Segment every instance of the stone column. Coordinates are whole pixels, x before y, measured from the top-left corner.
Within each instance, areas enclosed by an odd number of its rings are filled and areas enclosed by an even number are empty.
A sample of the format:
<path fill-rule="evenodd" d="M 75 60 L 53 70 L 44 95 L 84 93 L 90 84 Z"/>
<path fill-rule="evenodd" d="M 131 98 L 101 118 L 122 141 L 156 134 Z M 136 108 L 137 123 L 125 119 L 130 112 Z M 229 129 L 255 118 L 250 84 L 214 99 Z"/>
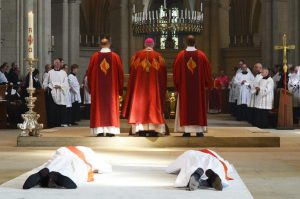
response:
<path fill-rule="evenodd" d="M 69 49 L 68 42 L 68 30 L 69 26 L 68 19 L 68 0 L 52 0 L 51 19 L 52 35 L 56 36 L 55 37 L 55 51 L 53 55 L 52 59 L 56 58 L 61 57 L 65 60 L 65 63 L 68 63 L 68 47 Z"/>
<path fill-rule="evenodd" d="M 260 10 L 264 11 L 261 13 L 262 26 L 264 29 L 262 32 L 262 40 L 261 38 L 262 44 L 262 64 L 266 66 L 272 66 L 273 55 L 272 38 L 273 37 L 272 32 L 273 23 L 272 16 L 272 0 L 266 0 L 262 1 L 262 9 Z"/>
<path fill-rule="evenodd" d="M 220 0 L 219 3 L 219 18 L 220 24 L 219 22 L 220 38 L 220 46 L 221 48 L 225 48 L 229 47 L 230 40 L 229 31 L 229 16 L 230 4 L 230 0 Z"/>
<path fill-rule="evenodd" d="M 112 48 L 118 53 L 119 53 L 123 63 L 124 67 L 124 72 L 128 74 L 129 68 L 129 15 L 128 11 L 129 7 L 128 0 L 115 0 L 110 2 L 110 19 L 111 23 L 110 27 L 110 31 L 112 39 Z"/>
<path fill-rule="evenodd" d="M 210 39 L 210 61 L 212 68 L 212 72 L 218 72 L 219 63 L 220 59 L 220 44 L 219 46 L 220 38 L 220 32 L 219 25 L 220 27 L 219 18 L 219 0 L 211 0 L 211 16 L 210 14 L 211 20 Z"/>
<path fill-rule="evenodd" d="M 1 5 L 2 1 L 0 1 L 0 64 L 4 63 L 2 61 L 1 51 L 2 49 L 2 40 L 1 37 L 2 39 L 1 34 L 1 24 L 2 24 L 1 20 L 2 6 Z"/>
<path fill-rule="evenodd" d="M 68 39 L 69 39 L 68 43 L 69 43 L 68 49 L 69 49 L 68 55 L 69 55 L 68 59 L 68 63 L 69 65 L 73 64 L 77 64 L 79 63 L 79 59 L 80 41 L 79 43 L 80 35 L 80 6 L 81 0 L 69 0 L 69 17 L 68 21 L 69 35 Z"/>
<path fill-rule="evenodd" d="M 299 37 L 300 33 L 300 24 L 299 19 L 300 15 L 299 12 L 300 4 L 298 0 L 289 0 L 288 3 L 288 40 L 289 44 L 294 44 L 296 45 L 296 49 L 295 50 L 291 50 L 288 54 L 288 62 L 291 64 L 296 65 L 300 65 L 300 59 L 299 61 L 300 55 L 300 41 Z"/>
<path fill-rule="evenodd" d="M 51 0 L 45 0 L 43 1 L 37 1 L 38 13 L 38 33 L 37 42 L 38 52 L 37 56 L 39 60 L 38 64 L 40 73 L 40 75 L 42 75 L 44 70 L 44 65 L 50 63 L 51 63 L 51 59 L 52 53 L 49 51 L 51 47 Z"/>

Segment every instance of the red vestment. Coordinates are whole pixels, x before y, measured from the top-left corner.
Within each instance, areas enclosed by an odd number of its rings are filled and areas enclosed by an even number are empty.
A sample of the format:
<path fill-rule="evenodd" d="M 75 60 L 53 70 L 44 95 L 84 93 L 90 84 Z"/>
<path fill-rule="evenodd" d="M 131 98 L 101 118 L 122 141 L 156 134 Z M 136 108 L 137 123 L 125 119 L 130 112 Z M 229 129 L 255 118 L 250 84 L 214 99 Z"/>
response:
<path fill-rule="evenodd" d="M 122 95 L 123 89 L 123 80 L 124 78 L 122 62 L 117 54 L 113 52 L 101 53 L 103 52 L 96 52 L 91 57 L 88 69 L 88 81 L 89 91 L 91 95 L 90 127 L 92 128 L 113 126 L 116 127 L 120 127 L 119 108 L 119 95 Z"/>
<path fill-rule="evenodd" d="M 161 55 L 155 51 L 151 51 L 143 50 L 138 52 L 131 58 L 130 75 L 127 88 L 126 97 L 123 107 L 123 116 L 128 119 L 128 124 L 163 124 L 165 123 L 163 115 L 164 111 L 165 100 L 167 79 L 167 74 L 165 62 Z"/>
<path fill-rule="evenodd" d="M 209 62 L 206 56 L 203 52 L 199 50 L 195 51 L 188 51 L 182 50 L 177 56 L 173 65 L 173 74 L 174 84 L 179 94 L 180 126 L 196 125 L 203 126 L 207 126 L 207 113 L 206 96 L 205 87 L 211 88 L 212 84 L 211 79 L 211 70 Z"/>

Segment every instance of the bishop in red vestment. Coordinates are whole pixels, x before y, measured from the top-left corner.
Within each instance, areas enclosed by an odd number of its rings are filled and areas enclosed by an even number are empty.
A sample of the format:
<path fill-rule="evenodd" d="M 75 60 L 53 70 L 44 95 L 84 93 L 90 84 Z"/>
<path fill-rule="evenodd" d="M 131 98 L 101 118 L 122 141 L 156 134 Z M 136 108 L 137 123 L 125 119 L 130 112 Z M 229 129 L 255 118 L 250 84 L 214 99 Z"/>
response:
<path fill-rule="evenodd" d="M 145 49 L 137 52 L 131 59 L 130 74 L 127 89 L 126 98 L 123 107 L 123 116 L 128 119 L 128 123 L 132 125 L 132 134 L 141 133 L 139 134 L 146 133 L 150 131 L 158 133 L 162 136 L 165 132 L 164 108 L 167 79 L 167 74 L 165 62 L 162 56 L 157 52 L 153 50 L 154 45 L 154 41 L 151 37 L 145 40 Z"/>
<path fill-rule="evenodd" d="M 119 95 L 122 95 L 123 89 L 123 82 L 124 76 L 122 63 L 120 57 L 115 53 L 110 51 L 110 42 L 108 38 L 102 38 L 100 42 L 101 48 L 100 52 L 94 53 L 91 58 L 88 69 L 88 75 L 87 75 L 89 91 L 91 95 L 90 125 L 92 135 L 103 136 L 113 136 L 120 133 L 119 103 Z"/>
<path fill-rule="evenodd" d="M 221 81 L 215 76 L 217 75 L 213 75 L 213 79 L 212 80 L 213 84 L 213 88 L 208 91 L 209 100 L 208 98 L 209 109 L 208 112 L 211 113 L 220 113 L 221 111 L 222 96 L 222 92 L 221 87 L 222 89 Z"/>
<path fill-rule="evenodd" d="M 211 88 L 212 84 L 211 70 L 210 65 L 208 59 L 205 54 L 201 51 L 195 48 L 195 39 L 193 35 L 189 35 L 186 40 L 188 47 L 184 50 L 179 53 L 176 58 L 173 65 L 173 74 L 174 84 L 178 93 L 177 107 L 175 123 L 175 132 L 184 132 L 183 136 L 189 136 L 193 133 L 195 133 L 199 136 L 203 136 L 203 132 L 206 130 L 207 124 L 207 118 L 206 95 L 205 88 Z"/>

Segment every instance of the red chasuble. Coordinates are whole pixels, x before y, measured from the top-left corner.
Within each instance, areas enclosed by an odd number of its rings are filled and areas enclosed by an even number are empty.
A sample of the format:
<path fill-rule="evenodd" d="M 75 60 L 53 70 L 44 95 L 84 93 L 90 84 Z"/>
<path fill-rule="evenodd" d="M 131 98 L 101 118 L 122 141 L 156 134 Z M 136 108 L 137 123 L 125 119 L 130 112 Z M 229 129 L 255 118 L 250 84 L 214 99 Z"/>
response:
<path fill-rule="evenodd" d="M 106 53 L 96 52 L 91 57 L 88 69 L 88 84 L 91 97 L 90 125 L 91 129 L 92 128 L 112 126 L 116 127 L 120 127 L 119 110 L 119 95 L 122 95 L 123 89 L 123 81 L 124 77 L 122 64 L 120 59 L 118 55 L 114 52 L 110 52 Z"/>
<path fill-rule="evenodd" d="M 205 87 L 211 88 L 212 84 L 211 70 L 209 62 L 206 56 L 203 52 L 199 50 L 195 51 L 188 51 L 182 50 L 177 56 L 173 65 L 173 74 L 174 84 L 179 94 L 180 126 L 196 125 L 203 126 L 207 126 L 207 117 L 206 96 Z"/>
<path fill-rule="evenodd" d="M 130 75 L 128 83 L 126 97 L 123 108 L 123 116 L 128 119 L 128 124 L 164 124 L 164 116 L 163 118 L 166 89 L 167 79 L 167 73 L 164 59 L 162 57 L 158 52 L 154 51 L 147 51 L 143 50 L 138 52 L 133 56 L 131 60 Z"/>

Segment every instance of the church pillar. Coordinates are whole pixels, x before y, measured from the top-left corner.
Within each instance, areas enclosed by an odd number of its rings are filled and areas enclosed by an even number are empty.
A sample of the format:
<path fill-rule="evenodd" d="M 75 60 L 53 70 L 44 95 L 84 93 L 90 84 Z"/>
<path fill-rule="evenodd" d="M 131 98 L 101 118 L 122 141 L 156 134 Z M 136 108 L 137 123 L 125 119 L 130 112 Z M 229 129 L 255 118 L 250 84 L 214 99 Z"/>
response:
<path fill-rule="evenodd" d="M 298 0 L 289 0 L 288 3 L 288 27 L 289 27 L 287 35 L 288 35 L 288 44 L 294 44 L 296 45 L 296 49 L 289 52 L 288 61 L 291 64 L 296 65 L 300 65 L 300 41 L 299 37 L 300 33 L 300 24 L 299 20 L 295 20 L 300 18 L 299 8 L 300 10 L 300 4 Z"/>
<path fill-rule="evenodd" d="M 55 51 L 54 51 L 52 59 L 56 58 L 61 57 L 64 59 L 65 63 L 68 63 L 68 34 L 69 23 L 68 22 L 68 0 L 52 0 L 51 18 L 52 35 L 56 36 L 55 37 Z"/>
<path fill-rule="evenodd" d="M 220 41 L 220 46 L 221 48 L 225 48 L 229 47 L 230 40 L 229 31 L 229 16 L 230 4 L 230 0 L 220 0 L 219 3 L 219 19 L 220 23 L 219 23 Z"/>
<path fill-rule="evenodd" d="M 1 26 L 2 22 L 1 21 L 2 21 L 1 17 L 2 9 L 1 2 L 3 1 L 0 1 L 0 66 L 3 62 L 2 61 L 1 51 L 2 49 L 2 40 L 1 37 L 2 39 L 1 34 Z"/>
<path fill-rule="evenodd" d="M 47 64 L 51 63 L 51 57 L 52 53 L 50 52 L 51 44 L 51 0 L 45 0 L 43 1 L 37 1 L 38 13 L 38 19 L 37 17 L 38 23 L 38 27 L 37 25 L 38 31 L 38 37 L 36 37 L 38 52 L 37 56 L 39 60 L 38 68 L 40 72 L 41 76 L 44 70 L 44 65 Z"/>
<path fill-rule="evenodd" d="M 128 74 L 129 68 L 129 29 L 129 25 L 128 0 L 115 0 L 110 2 L 110 21 L 111 19 L 110 31 L 112 39 L 112 48 L 118 53 L 119 53 L 123 63 L 124 67 L 124 72 Z"/>
<path fill-rule="evenodd" d="M 261 14 L 262 26 L 264 30 L 262 32 L 262 40 L 261 38 L 262 44 L 262 55 L 263 61 L 262 59 L 262 64 L 266 66 L 272 66 L 273 52 L 272 43 L 272 0 L 264 0 L 266 1 L 262 1 L 262 8 L 263 12 Z"/>
<path fill-rule="evenodd" d="M 212 0 L 211 3 L 211 16 L 210 14 L 211 20 L 210 39 L 210 61 L 212 68 L 212 72 L 216 73 L 217 72 L 218 72 L 220 57 L 220 44 L 219 46 L 220 38 L 220 34 L 219 25 L 220 27 L 219 18 L 219 0 Z"/>
<path fill-rule="evenodd" d="M 80 35 L 80 6 L 81 0 L 69 0 L 69 17 L 68 21 L 69 37 L 68 36 L 69 42 L 68 50 L 69 49 L 68 55 L 69 55 L 68 59 L 68 63 L 69 65 L 73 64 L 77 64 L 79 63 L 79 59 L 80 41 L 79 43 Z"/>

